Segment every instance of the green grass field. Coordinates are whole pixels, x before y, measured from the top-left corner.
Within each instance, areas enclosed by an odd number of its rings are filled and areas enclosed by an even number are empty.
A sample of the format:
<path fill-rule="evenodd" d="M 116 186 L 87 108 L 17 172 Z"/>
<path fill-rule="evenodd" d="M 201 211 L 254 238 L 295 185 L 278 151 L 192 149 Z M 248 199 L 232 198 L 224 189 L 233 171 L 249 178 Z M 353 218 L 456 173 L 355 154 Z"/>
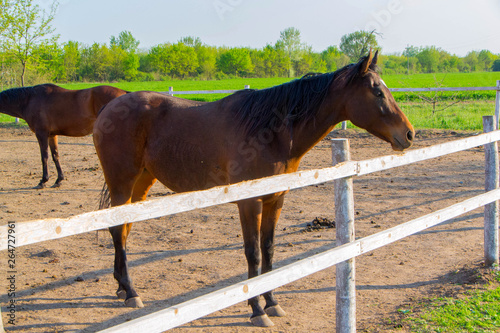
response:
<path fill-rule="evenodd" d="M 423 333 L 428 332 L 500 332 L 500 287 L 498 287 L 499 277 L 499 272 L 493 271 L 494 281 L 490 281 L 490 287 L 480 290 L 472 291 L 458 297 L 454 298 L 449 297 L 445 298 L 439 297 L 428 300 L 425 304 L 413 304 L 406 308 L 399 309 L 398 312 L 405 315 L 401 322 L 406 326 L 410 326 L 411 332 Z M 422 311 L 414 311 L 415 307 L 423 309 Z"/>
<path fill-rule="evenodd" d="M 416 129 L 425 129 L 482 130 L 482 116 L 494 114 L 495 91 L 473 91 L 456 93 L 450 92 L 426 93 L 394 93 L 393 95 Z M 246 84 L 255 89 L 261 89 L 281 84 L 292 80 L 288 78 L 239 78 L 233 79 L 206 81 L 182 80 L 143 82 L 128 82 L 108 83 L 113 86 L 130 91 L 148 90 L 153 91 L 168 91 L 169 87 L 173 87 L 174 91 L 212 90 L 236 90 L 243 89 Z M 383 75 L 382 77 L 389 87 L 396 88 L 443 87 L 493 87 L 500 78 L 500 72 L 478 72 L 476 73 L 447 73 L 404 75 Z M 202 101 L 213 101 L 223 98 L 226 94 L 199 94 L 197 95 L 177 95 L 179 97 Z M 72 83 L 60 85 L 69 89 L 83 89 L 95 86 L 102 83 Z M 0 114 L 0 122 L 13 122 L 11 117 Z M 431 103 L 422 101 L 424 97 L 428 99 L 433 99 L 437 101 L 435 109 Z"/>

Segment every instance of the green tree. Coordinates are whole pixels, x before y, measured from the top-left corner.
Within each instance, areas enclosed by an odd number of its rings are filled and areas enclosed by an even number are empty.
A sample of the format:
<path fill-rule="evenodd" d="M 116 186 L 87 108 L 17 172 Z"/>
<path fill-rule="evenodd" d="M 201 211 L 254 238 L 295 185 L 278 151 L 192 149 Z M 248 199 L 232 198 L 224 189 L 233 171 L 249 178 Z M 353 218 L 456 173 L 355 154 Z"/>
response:
<path fill-rule="evenodd" d="M 154 71 L 164 75 L 169 74 L 172 68 L 172 65 L 168 58 L 168 50 L 171 44 L 158 44 L 160 45 L 153 46 L 150 50 L 148 56 L 149 60 L 149 64 L 151 67 L 152 71 Z"/>
<path fill-rule="evenodd" d="M 178 43 L 182 43 L 187 47 L 194 49 L 198 61 L 198 65 L 195 71 L 190 74 L 195 75 L 204 79 L 211 79 L 215 77 L 216 71 L 217 47 L 204 45 L 199 37 L 187 36 L 180 39 Z"/>
<path fill-rule="evenodd" d="M 288 77 L 293 77 L 293 63 L 298 61 L 300 58 L 300 53 L 303 48 L 301 41 L 300 31 L 294 27 L 290 27 L 280 32 L 280 39 L 276 43 L 275 47 L 285 53 L 288 59 Z"/>
<path fill-rule="evenodd" d="M 134 80 L 139 73 L 139 69 L 140 65 L 139 56 L 135 53 L 128 53 L 123 60 L 122 66 L 123 68 L 123 76 L 125 80 L 130 81 Z"/>
<path fill-rule="evenodd" d="M 378 66 L 380 67 L 384 74 L 398 74 L 407 73 L 408 69 L 408 59 L 401 55 L 394 54 L 392 55 L 379 55 Z M 410 58 L 413 59 L 415 58 Z"/>
<path fill-rule="evenodd" d="M 78 74 L 85 80 L 88 81 L 101 82 L 109 80 L 109 69 L 113 67 L 113 58 L 109 49 L 105 44 L 94 43 L 92 46 L 82 48 L 80 65 Z"/>
<path fill-rule="evenodd" d="M 78 42 L 73 41 L 69 41 L 63 45 L 63 65 L 65 69 L 66 76 L 66 80 L 70 81 L 74 81 L 78 80 L 77 72 L 80 65 L 81 56 L 80 51 L 80 46 Z"/>
<path fill-rule="evenodd" d="M 105 75 L 107 79 L 111 81 L 116 81 L 121 80 L 125 78 L 124 67 L 125 60 L 128 54 L 124 49 L 117 45 L 111 45 L 109 48 L 107 53 L 109 57 L 109 60 L 104 69 L 106 73 Z M 105 49 L 102 50 L 105 51 Z"/>
<path fill-rule="evenodd" d="M 198 61 L 196 53 L 193 47 L 186 46 L 184 43 L 180 42 L 179 43 L 172 45 L 170 54 L 172 66 L 171 74 L 178 77 L 183 78 L 192 74 L 195 72 L 198 65 Z"/>
<path fill-rule="evenodd" d="M 193 47 L 195 50 L 201 47 L 202 45 L 201 39 L 198 37 L 188 36 L 180 39 L 179 42 L 189 47 Z"/>
<path fill-rule="evenodd" d="M 288 59 L 284 51 L 277 49 L 271 45 L 267 44 L 263 49 L 255 50 L 250 50 L 250 55 L 252 63 L 254 67 L 253 72 L 253 76 L 258 77 L 283 77 L 288 75 Z"/>
<path fill-rule="evenodd" d="M 21 85 L 24 86 L 25 82 L 25 75 L 28 66 L 35 56 L 35 51 L 43 45 L 48 45 L 56 42 L 59 36 L 54 34 L 54 29 L 51 25 L 57 9 L 58 3 L 54 0 L 49 13 L 40 10 L 39 6 L 35 4 L 33 0 L 17 0 L 13 2 L 6 1 L 2 2 L 5 7 L 3 13 L 3 20 L 8 23 L 3 33 L 5 51 L 13 55 L 20 63 L 22 68 L 21 75 Z"/>
<path fill-rule="evenodd" d="M 495 60 L 495 56 L 488 50 L 481 50 L 478 55 L 478 64 L 480 68 L 478 69 L 485 71 L 489 71 L 494 60 Z"/>
<path fill-rule="evenodd" d="M 348 56 L 347 56 L 339 50 L 337 46 L 330 46 L 321 53 L 321 57 L 324 62 L 326 67 L 326 71 L 333 72 L 340 68 L 344 67 L 345 65 L 349 64 L 350 60 Z"/>
<path fill-rule="evenodd" d="M 252 72 L 254 67 L 251 60 L 249 50 L 246 48 L 230 48 L 220 54 L 217 60 L 217 68 L 225 74 L 243 76 L 247 75 Z"/>
<path fill-rule="evenodd" d="M 432 47 L 427 47 L 421 50 L 421 52 L 416 56 L 421 66 L 423 71 L 427 73 L 432 73 L 437 71 L 440 57 L 440 50 L 434 46 L 430 46 Z"/>
<path fill-rule="evenodd" d="M 412 72 L 414 73 L 418 70 L 417 67 L 418 62 L 417 55 L 421 52 L 421 48 L 410 45 L 408 45 L 405 49 L 402 54 L 406 59 L 406 74 L 409 75 L 411 71 Z"/>
<path fill-rule="evenodd" d="M 299 59 L 293 63 L 296 76 L 302 76 L 310 72 L 326 72 L 326 63 L 320 56 L 316 54 L 312 51 L 312 47 L 306 46 L 300 53 Z"/>
<path fill-rule="evenodd" d="M 0 0 L 0 38 L 1 40 L 2 35 L 5 30 L 10 24 L 5 14 L 10 6 L 9 0 Z"/>
<path fill-rule="evenodd" d="M 215 77 L 217 66 L 216 68 L 217 53 L 217 49 L 212 46 L 200 45 L 202 46 L 195 47 L 195 50 L 198 61 L 198 66 L 196 70 L 199 76 L 205 79 L 212 79 Z"/>
<path fill-rule="evenodd" d="M 415 57 L 421 52 L 421 48 L 419 47 L 417 47 L 410 45 L 408 46 L 407 46 L 403 52 L 403 56 L 409 58 Z"/>
<path fill-rule="evenodd" d="M 130 31 L 123 31 L 119 33 L 118 37 L 112 36 L 110 38 L 110 46 L 117 46 L 119 47 L 128 53 L 135 53 L 140 43 L 137 39 L 135 39 Z"/>
<path fill-rule="evenodd" d="M 47 44 L 44 43 L 39 46 L 35 53 L 37 54 L 36 61 L 36 72 L 42 75 L 45 81 L 60 82 L 66 80 L 66 72 L 64 64 L 64 51 L 57 43 Z"/>
<path fill-rule="evenodd" d="M 500 73 L 500 59 L 496 59 L 498 60 L 494 60 L 491 70 L 494 71 L 499 71 Z"/>
<path fill-rule="evenodd" d="M 117 80 L 124 79 L 131 82 L 138 74 L 140 65 L 139 57 L 137 54 L 137 50 L 140 43 L 137 39 L 135 39 L 130 31 L 121 31 L 118 37 L 111 36 L 110 41 L 110 48 L 113 58 L 113 65 L 111 69 L 110 76 L 111 80 Z"/>
<path fill-rule="evenodd" d="M 439 52 L 438 69 L 439 72 L 452 72 L 454 71 L 452 67 L 453 65 L 453 58 L 451 54 L 439 48 Z"/>
<path fill-rule="evenodd" d="M 370 49 L 379 49 L 379 46 L 375 36 L 374 32 L 362 31 L 363 30 L 348 34 L 341 37 L 341 42 L 339 46 L 341 51 L 349 57 L 352 61 L 356 61 L 367 54 Z"/>
<path fill-rule="evenodd" d="M 445 61 L 445 65 L 442 67 L 447 68 L 448 73 L 449 72 L 457 72 L 461 69 L 459 69 L 460 65 L 460 58 L 456 55 L 450 55 L 443 61 Z"/>
<path fill-rule="evenodd" d="M 465 56 L 464 61 L 470 71 L 472 72 L 477 70 L 479 63 L 478 56 L 478 52 L 476 51 L 471 51 Z"/>
<path fill-rule="evenodd" d="M 161 74 L 174 76 L 183 78 L 191 74 L 195 73 L 198 66 L 198 61 L 196 53 L 194 49 L 185 45 L 181 42 L 174 44 L 163 44 L 152 47 L 149 53 L 150 62 L 153 69 Z"/>

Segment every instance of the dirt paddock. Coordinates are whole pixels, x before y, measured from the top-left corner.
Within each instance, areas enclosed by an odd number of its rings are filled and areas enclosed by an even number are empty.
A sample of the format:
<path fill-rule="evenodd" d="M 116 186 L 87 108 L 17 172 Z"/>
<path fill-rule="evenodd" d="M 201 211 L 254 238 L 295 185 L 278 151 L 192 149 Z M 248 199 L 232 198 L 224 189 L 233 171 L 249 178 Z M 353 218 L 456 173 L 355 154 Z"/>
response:
<path fill-rule="evenodd" d="M 16 252 L 16 325 L 6 324 L 7 254 L 3 251 L 1 287 L 2 316 L 6 330 L 14 332 L 94 332 L 151 313 L 235 283 L 247 277 L 237 208 L 232 203 L 134 224 L 128 244 L 128 257 L 134 283 L 145 305 L 143 309 L 128 309 L 113 295 L 117 287 L 112 275 L 114 251 L 108 231 L 93 232 L 18 248 Z M 394 330 L 399 307 L 436 295 L 450 295 L 468 288 L 471 272 L 480 267 L 483 259 L 483 210 L 476 210 L 454 220 L 356 258 L 357 310 L 358 331 L 387 332 Z M 33 190 L 42 176 L 39 149 L 33 134 L 24 128 L 0 128 L 0 224 L 56 217 L 67 217 L 96 209 L 103 178 L 91 138 L 60 138 L 61 163 L 66 176 L 62 187 Z M 361 177 L 355 179 L 356 237 L 364 237 L 482 193 L 484 188 L 484 150 L 480 147 L 451 155 Z M 275 290 L 287 317 L 272 319 L 276 326 L 264 329 L 252 327 L 249 320 L 250 308 L 243 302 L 173 330 L 177 332 L 332 332 L 335 327 L 335 268 L 333 267 Z M 334 247 L 335 229 L 312 224 L 313 220 L 322 221 L 334 220 L 333 184 L 327 183 L 292 191 L 288 194 L 276 234 L 275 268 Z M 352 160 L 360 160 L 394 153 L 388 144 L 365 133 L 349 130 L 335 132 L 334 136 L 350 138 Z M 301 169 L 331 166 L 330 142 L 324 139 L 302 160 Z M 420 131 L 414 147 L 419 148 L 457 139 L 474 133 L 431 131 Z M 157 183 L 149 194 L 154 197 L 172 193 Z M 51 164 L 51 185 L 55 180 L 55 167 Z"/>

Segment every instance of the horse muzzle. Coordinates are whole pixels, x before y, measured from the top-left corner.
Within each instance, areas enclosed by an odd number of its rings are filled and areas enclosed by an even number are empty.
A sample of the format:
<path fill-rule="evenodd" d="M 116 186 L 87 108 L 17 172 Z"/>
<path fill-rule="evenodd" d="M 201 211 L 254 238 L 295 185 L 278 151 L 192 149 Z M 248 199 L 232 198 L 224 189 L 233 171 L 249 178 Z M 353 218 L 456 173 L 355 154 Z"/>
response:
<path fill-rule="evenodd" d="M 391 144 L 392 148 L 396 151 L 402 151 L 408 148 L 412 145 L 415 135 L 415 133 L 413 129 L 409 129 L 405 134 L 401 135 L 393 136 L 393 140 L 391 140 Z"/>

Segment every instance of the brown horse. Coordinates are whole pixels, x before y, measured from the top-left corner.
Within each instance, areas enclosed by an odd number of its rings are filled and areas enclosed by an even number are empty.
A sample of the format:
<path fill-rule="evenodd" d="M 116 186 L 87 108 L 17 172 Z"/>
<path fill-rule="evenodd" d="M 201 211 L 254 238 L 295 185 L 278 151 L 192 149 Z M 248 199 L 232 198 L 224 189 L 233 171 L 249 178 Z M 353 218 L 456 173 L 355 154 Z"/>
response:
<path fill-rule="evenodd" d="M 48 158 L 48 147 L 50 146 L 51 154 L 57 170 L 58 177 L 53 187 L 59 187 L 64 177 L 59 160 L 57 135 L 80 137 L 91 134 L 95 120 L 100 109 L 111 100 L 128 92 L 109 86 L 102 86 L 81 90 L 68 90 L 53 84 L 43 84 L 38 86 L 8 89 L 0 93 L 0 112 L 25 120 L 36 136 L 40 147 L 43 170 L 43 175 L 41 181 L 35 188 L 43 188 L 49 179 L 47 162 Z"/>
<path fill-rule="evenodd" d="M 337 123 L 347 120 L 390 143 L 395 150 L 401 151 L 411 146 L 414 135 L 413 127 L 396 104 L 390 92 L 376 72 L 377 52 L 373 58 L 371 53 L 356 64 L 349 65 L 333 73 L 312 75 L 268 89 L 239 91 L 216 102 L 201 103 L 150 92 L 136 92 L 119 97 L 108 104 L 99 115 L 94 127 L 94 141 L 109 191 L 112 206 L 144 200 L 153 183 L 157 180 L 176 192 L 200 190 L 257 178 L 296 171 L 303 155 L 331 131 Z M 256 277 L 262 261 L 261 273 L 271 272 L 274 249 L 274 232 L 283 204 L 285 192 L 237 201 L 244 240 L 244 249 L 248 264 L 248 278 Z M 115 248 L 114 276 L 119 284 L 117 293 L 127 306 L 142 307 L 142 302 L 132 286 L 127 263 L 125 246 L 131 223 L 110 228 Z M 264 294 L 266 304 L 264 310 L 259 304 L 259 296 L 248 300 L 253 312 L 251 318 L 253 324 L 259 326 L 273 325 L 268 316 L 282 316 L 284 313 L 271 291 Z"/>

